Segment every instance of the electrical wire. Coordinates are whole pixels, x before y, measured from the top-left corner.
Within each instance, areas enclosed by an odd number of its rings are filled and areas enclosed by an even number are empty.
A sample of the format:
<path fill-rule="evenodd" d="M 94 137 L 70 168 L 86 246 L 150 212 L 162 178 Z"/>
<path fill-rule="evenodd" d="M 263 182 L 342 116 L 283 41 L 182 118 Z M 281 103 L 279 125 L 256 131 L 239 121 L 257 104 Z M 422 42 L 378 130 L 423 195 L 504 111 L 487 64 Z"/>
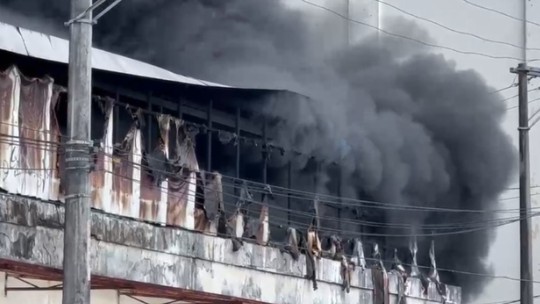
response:
<path fill-rule="evenodd" d="M 409 16 L 432 24 L 449 31 L 455 33 L 471 37 L 487 42 L 499 44 L 521 49 L 523 50 L 524 48 L 521 46 L 507 42 L 488 38 L 468 32 L 464 31 L 457 30 L 425 17 L 419 16 L 390 3 L 380 0 L 373 0 L 384 5 L 392 8 L 404 14 Z M 527 50 L 540 51 L 540 48 L 525 48 Z"/>
<path fill-rule="evenodd" d="M 528 104 L 530 104 L 540 100 L 540 96 L 539 98 L 531 99 L 533 100 L 528 101 Z M 516 106 L 509 107 L 506 109 L 507 111 L 513 109 L 517 108 L 520 106 L 518 105 L 514 105 Z"/>
<path fill-rule="evenodd" d="M 444 208 L 421 206 L 379 202 L 370 200 L 366 200 L 352 199 L 327 195 L 318 194 L 311 192 L 290 189 L 273 185 L 272 189 L 278 191 L 274 194 L 297 199 L 301 199 L 311 201 L 316 196 L 318 196 L 320 201 L 327 204 L 342 207 L 347 206 L 389 210 L 389 209 L 406 211 L 431 212 L 482 213 L 486 213 L 499 212 L 503 213 L 508 212 L 519 212 L 519 209 L 485 210 L 461 209 Z M 251 181 L 247 181 L 233 177 L 222 175 L 225 178 L 227 178 L 234 182 L 246 182 L 253 186 L 258 186 L 264 188 L 266 184 Z M 139 154 L 138 156 L 142 158 L 144 154 Z M 280 190 L 286 193 L 279 193 Z M 103 147 L 106 148 L 115 148 L 113 147 Z M 109 155 L 111 157 L 115 156 Z"/>
<path fill-rule="evenodd" d="M 435 44 L 424 41 L 400 34 L 391 32 L 370 24 L 365 22 L 349 18 L 343 14 L 327 7 L 311 2 L 307 0 L 298 0 L 304 3 L 309 5 L 323 10 L 356 24 L 362 25 L 373 29 L 386 35 L 410 41 L 430 47 L 442 49 L 465 55 L 474 55 L 494 59 L 506 59 L 513 60 L 521 62 L 523 60 L 520 58 L 508 56 L 497 56 L 478 52 L 468 51 L 464 51 L 451 47 L 440 45 Z"/>
<path fill-rule="evenodd" d="M 517 278 L 506 276 L 496 275 L 483 273 L 479 273 L 454 269 L 442 268 L 437 267 L 437 271 L 443 272 L 459 274 L 472 276 L 485 277 L 495 279 L 502 279 L 514 281 L 530 281 L 536 284 L 540 284 L 540 281 L 524 280 Z M 389 264 L 393 263 L 393 260 L 381 259 L 377 259 L 369 257 L 365 257 L 365 261 L 371 261 L 376 262 L 381 261 L 385 263 Z M 0 193 L 0 196 L 4 196 L 19 197 L 19 195 L 8 193 Z M 426 269 L 428 270 L 432 267 L 421 265 L 414 265 L 421 269 Z M 242 237 L 243 240 L 253 242 L 254 240 L 246 237 Z M 405 266 L 413 266 L 413 264 L 407 263 L 401 263 Z M 280 245 L 279 243 L 273 242 L 268 245 Z M 349 259 L 353 256 L 345 254 Z M 386 249 L 389 249 L 384 246 L 379 246 Z M 50 201 L 45 203 L 51 203 Z M 494 303 L 488 303 L 491 304 L 496 304 Z"/>
<path fill-rule="evenodd" d="M 511 15 L 501 11 L 491 8 L 483 6 L 468 0 L 461 0 L 464 2 L 472 6 L 488 11 L 501 15 L 514 20 L 522 22 L 526 22 L 532 25 L 539 26 L 540 28 L 540 24 L 532 21 L 522 19 Z"/>
<path fill-rule="evenodd" d="M 470 229 L 464 229 L 456 231 L 449 231 L 426 234 L 414 234 L 419 237 L 426 236 L 432 236 L 451 235 L 472 232 L 497 227 L 518 221 L 519 221 L 519 216 L 518 218 L 489 220 L 485 222 L 494 223 L 491 225 L 478 225 L 482 223 L 477 221 L 474 226 L 468 227 Z M 333 219 L 326 217 L 323 219 L 328 221 L 333 220 L 337 222 L 368 226 L 377 227 L 393 227 L 387 223 L 368 223 L 360 221 L 350 221 L 337 218 Z M 433 231 L 441 229 L 445 229 L 447 230 L 467 227 L 464 222 L 453 226 L 434 226 L 425 228 Z M 358 234 L 358 235 L 371 236 L 399 237 L 414 236 L 411 234 L 391 234 L 369 233 Z M 314 214 L 273 206 L 274 209 L 280 209 L 284 211 L 309 217 L 313 216 Z M 310 226 L 301 222 L 292 221 L 280 221 L 277 225 L 283 225 L 292 223 L 306 229 Z M 141 183 L 141 180 L 136 180 L 130 177 L 122 176 L 110 171 L 104 171 L 110 174 Z M 325 231 L 331 233 L 338 233 L 342 230 L 326 228 Z M 413 229 L 413 225 L 397 225 L 396 229 L 399 228 L 406 228 Z M 237 200 L 241 198 L 239 197 L 225 192 L 223 196 L 229 196 Z M 141 170 L 145 169 L 149 169 L 149 167 L 143 165 L 139 165 Z M 536 213 L 529 216 L 536 216 L 539 214 Z M 167 190 L 167 189 L 160 187 L 161 190 Z M 418 229 L 422 229 L 424 227 L 417 227 Z M 197 192 L 191 195 L 198 195 Z M 184 182 L 191 183 L 183 179 Z M 23 168 L 21 169 L 30 170 L 27 168 Z M 199 196 L 197 198 L 205 198 Z"/>

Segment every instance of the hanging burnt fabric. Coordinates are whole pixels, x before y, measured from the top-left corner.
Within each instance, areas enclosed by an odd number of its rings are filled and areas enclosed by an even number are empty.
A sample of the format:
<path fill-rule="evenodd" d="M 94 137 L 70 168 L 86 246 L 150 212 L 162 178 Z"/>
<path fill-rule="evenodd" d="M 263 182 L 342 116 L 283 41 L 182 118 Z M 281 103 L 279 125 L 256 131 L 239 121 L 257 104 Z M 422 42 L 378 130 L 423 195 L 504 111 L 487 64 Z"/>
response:
<path fill-rule="evenodd" d="M 20 156 L 19 163 L 23 171 L 22 178 L 19 182 L 19 189 L 18 193 L 28 196 L 44 199 L 48 199 L 49 174 L 45 171 L 53 168 L 44 167 L 50 163 L 50 155 L 49 146 L 47 142 L 50 124 L 50 110 L 53 85 L 53 81 L 51 78 L 37 79 L 28 79 L 21 76 L 21 88 L 19 112 L 20 140 Z"/>
<path fill-rule="evenodd" d="M 146 220 L 165 224 L 167 219 L 167 214 L 168 184 L 167 180 L 170 170 L 168 155 L 169 143 L 170 116 L 161 114 L 157 118 L 159 129 L 159 136 L 156 147 L 151 152 L 146 154 L 146 162 L 147 166 L 141 172 L 141 203 L 140 218 Z"/>
<path fill-rule="evenodd" d="M 388 279 L 388 275 L 385 269 L 381 267 L 377 264 L 372 267 L 373 294 L 373 304 L 389 304 L 390 302 L 389 298 Z"/>
<path fill-rule="evenodd" d="M 94 168 L 90 176 L 92 184 L 92 207 L 104 210 L 111 210 L 112 199 L 111 197 L 112 191 L 113 167 L 112 163 L 113 147 L 113 115 L 112 117 L 113 104 L 112 100 L 106 99 L 101 105 L 101 109 L 105 117 L 103 130 L 104 130 L 103 136 L 100 140 L 99 148 L 97 153 L 94 157 Z"/>
<path fill-rule="evenodd" d="M 180 226 L 189 229 L 195 229 L 195 221 L 194 216 L 196 195 L 197 179 L 197 173 L 199 169 L 194 146 L 192 140 L 187 131 L 184 122 L 179 119 L 174 119 L 175 132 L 175 148 L 174 155 L 171 161 L 171 169 L 172 173 L 168 183 L 169 187 L 168 200 L 167 222 L 169 225 Z"/>
<path fill-rule="evenodd" d="M 204 186 L 203 190 L 204 196 L 204 217 L 199 215 L 196 219 L 196 223 L 195 225 L 198 230 L 204 233 L 212 235 L 217 235 L 217 229 L 220 216 L 224 211 L 223 197 L 222 176 L 218 172 L 208 173 L 201 173 L 202 181 Z"/>
<path fill-rule="evenodd" d="M 0 167 L 0 188 L 11 193 L 18 193 L 18 185 L 20 184 L 21 172 L 19 169 L 19 153 L 20 149 L 19 144 L 19 116 L 20 84 L 20 75 L 16 67 L 12 67 L 6 71 L 0 74 Z"/>
<path fill-rule="evenodd" d="M 141 170 L 140 166 L 141 162 L 141 137 L 139 129 L 135 121 L 122 142 L 114 147 L 113 166 L 113 181 L 112 185 L 113 193 L 113 199 L 110 210 L 103 210 L 107 212 L 118 214 L 135 218 L 139 218 L 140 206 L 140 190 L 139 186 L 140 182 Z"/>
<path fill-rule="evenodd" d="M 54 86 L 50 110 L 50 124 L 48 136 L 48 140 L 50 143 L 50 153 L 49 166 L 52 170 L 47 172 L 51 173 L 49 181 L 49 200 L 58 201 L 63 201 L 64 198 L 62 186 L 61 172 L 63 172 L 64 150 L 60 146 L 62 142 L 62 135 L 56 111 L 58 105 L 60 101 L 60 94 L 61 94 L 66 92 L 65 88 L 58 86 Z"/>

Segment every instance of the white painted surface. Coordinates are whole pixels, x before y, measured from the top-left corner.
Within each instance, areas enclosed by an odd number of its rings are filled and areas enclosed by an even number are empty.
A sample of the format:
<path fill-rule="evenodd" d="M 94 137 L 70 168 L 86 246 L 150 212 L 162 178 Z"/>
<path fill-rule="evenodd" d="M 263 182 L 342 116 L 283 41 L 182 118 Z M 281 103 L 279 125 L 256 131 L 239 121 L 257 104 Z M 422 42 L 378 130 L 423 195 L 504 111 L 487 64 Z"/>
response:
<path fill-rule="evenodd" d="M 67 40 L 10 25 L 5 23 L 0 22 L 0 49 L 7 50 L 19 54 L 62 63 L 68 63 L 68 57 L 69 43 Z M 95 69 L 145 77 L 189 84 L 208 86 L 226 87 L 226 86 L 185 76 L 139 61 L 94 48 L 92 54 L 92 64 Z"/>

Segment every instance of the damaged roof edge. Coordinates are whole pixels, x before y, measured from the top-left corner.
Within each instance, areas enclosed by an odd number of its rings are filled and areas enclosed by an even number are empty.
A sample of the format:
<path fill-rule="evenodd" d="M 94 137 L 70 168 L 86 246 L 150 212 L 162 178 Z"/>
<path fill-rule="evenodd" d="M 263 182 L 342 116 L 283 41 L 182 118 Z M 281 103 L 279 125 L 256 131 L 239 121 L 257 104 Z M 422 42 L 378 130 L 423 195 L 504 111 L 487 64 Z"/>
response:
<path fill-rule="evenodd" d="M 61 63 L 68 64 L 69 60 L 69 41 L 65 39 L 15 26 L 0 21 L 0 50 L 3 50 L 25 56 Z M 301 95 L 291 91 L 254 88 L 233 87 L 208 81 L 198 79 L 174 73 L 170 71 L 147 63 L 109 52 L 96 48 L 92 48 L 92 64 L 94 69 L 153 79 L 168 81 L 183 84 L 225 89 L 243 89 L 273 92 L 286 92 Z"/>

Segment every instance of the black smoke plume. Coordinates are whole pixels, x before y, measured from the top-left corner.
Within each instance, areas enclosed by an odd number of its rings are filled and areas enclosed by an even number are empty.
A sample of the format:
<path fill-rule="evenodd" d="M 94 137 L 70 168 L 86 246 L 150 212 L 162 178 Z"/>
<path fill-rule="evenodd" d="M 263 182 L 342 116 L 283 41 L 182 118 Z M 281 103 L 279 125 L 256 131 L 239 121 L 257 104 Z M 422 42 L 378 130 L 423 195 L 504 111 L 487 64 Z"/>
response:
<path fill-rule="evenodd" d="M 344 21 L 304 5 L 300 11 L 278 1 L 260 0 L 130 0 L 111 11 L 95 28 L 95 42 L 98 46 L 162 66 L 184 74 L 222 83 L 247 87 L 288 89 L 309 96 L 309 100 L 279 93 L 269 98 L 263 109 L 266 114 L 280 119 L 271 135 L 278 144 L 313 156 L 323 163 L 318 177 L 319 191 L 326 193 L 335 176 L 331 169 L 333 162 L 342 164 L 342 192 L 344 196 L 393 203 L 450 208 L 487 210 L 497 208 L 497 198 L 512 177 L 516 155 L 509 139 L 500 128 L 505 108 L 500 96 L 492 93 L 480 75 L 472 70 L 457 70 L 454 63 L 411 42 L 367 35 L 365 39 L 348 47 L 340 47 L 342 40 L 339 32 Z M 492 228 L 471 233 L 436 238 L 438 267 L 485 273 L 491 271 L 484 261 L 495 233 Z M 68 1 L 54 0 L 3 0 L 0 7 L 0 18 L 24 26 L 66 34 L 61 24 L 68 19 Z M 495 219 L 493 214 L 455 214 L 432 212 L 409 212 L 368 208 L 349 208 L 344 216 L 353 219 L 376 219 L 390 223 L 415 224 L 417 233 L 431 233 L 424 226 L 443 223 L 484 222 Z M 445 282 L 462 286 L 466 301 L 480 293 L 487 279 L 483 277 L 462 275 L 440 271 Z M 420 27 L 402 20 L 393 20 L 392 30 L 423 40 L 430 39 Z M 310 162 L 305 158 L 290 156 L 299 179 L 308 180 Z M 410 230 L 384 227 L 365 227 L 364 232 L 406 235 Z M 385 248 L 403 247 L 409 239 L 386 237 Z M 427 266 L 427 237 L 421 241 L 419 262 Z M 344 230 L 359 230 L 355 225 L 343 225 Z M 284 165 L 275 159 L 271 165 L 278 167 Z M 321 210 L 327 216 L 331 210 Z"/>

